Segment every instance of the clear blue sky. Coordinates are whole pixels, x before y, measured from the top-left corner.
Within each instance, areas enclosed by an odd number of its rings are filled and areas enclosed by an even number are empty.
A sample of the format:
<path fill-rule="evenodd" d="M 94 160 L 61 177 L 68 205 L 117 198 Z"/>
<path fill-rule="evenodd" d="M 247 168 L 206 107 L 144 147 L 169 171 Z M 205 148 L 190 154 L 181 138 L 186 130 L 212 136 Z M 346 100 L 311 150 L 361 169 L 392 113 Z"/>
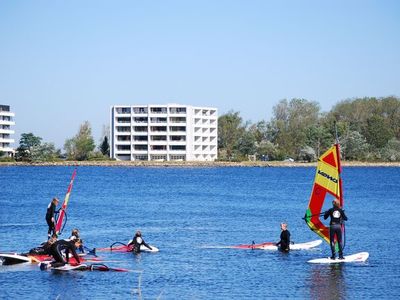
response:
<path fill-rule="evenodd" d="M 165 104 L 169 102 L 192 105 L 217 107 L 222 115 L 230 110 L 239 111 L 244 119 L 254 122 L 271 118 L 272 108 L 280 99 L 297 97 L 320 102 L 323 111 L 328 111 L 338 101 L 351 97 L 400 95 L 400 1 L 250 1 L 219 0 L 185 1 L 72 1 L 0 1 L 0 104 L 10 104 L 16 115 L 15 138 L 18 143 L 20 133 L 33 132 L 47 142 L 53 142 L 61 148 L 65 140 L 76 134 L 80 124 L 87 120 L 91 123 L 96 143 L 100 139 L 103 125 L 109 124 L 109 106 L 116 104 Z"/>

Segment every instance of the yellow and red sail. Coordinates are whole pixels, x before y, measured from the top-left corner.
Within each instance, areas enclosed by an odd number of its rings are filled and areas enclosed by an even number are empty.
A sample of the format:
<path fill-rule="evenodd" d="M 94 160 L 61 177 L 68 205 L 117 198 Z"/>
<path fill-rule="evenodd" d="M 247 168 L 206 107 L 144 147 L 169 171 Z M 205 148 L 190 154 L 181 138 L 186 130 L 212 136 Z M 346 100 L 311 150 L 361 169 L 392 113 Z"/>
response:
<path fill-rule="evenodd" d="M 343 206 L 343 196 L 341 176 L 340 153 L 339 144 L 335 144 L 329 149 L 319 158 L 317 166 L 316 174 L 312 191 L 305 217 L 306 222 L 310 229 L 317 234 L 328 243 L 330 242 L 329 235 L 329 228 L 322 223 L 321 219 L 323 206 L 328 194 L 339 200 L 342 208 Z"/>
<path fill-rule="evenodd" d="M 56 229 L 56 233 L 58 236 L 61 232 L 63 227 L 63 223 L 66 211 L 72 189 L 74 180 L 76 175 L 76 170 L 75 168 L 71 178 L 65 198 L 58 216 L 55 229 Z"/>

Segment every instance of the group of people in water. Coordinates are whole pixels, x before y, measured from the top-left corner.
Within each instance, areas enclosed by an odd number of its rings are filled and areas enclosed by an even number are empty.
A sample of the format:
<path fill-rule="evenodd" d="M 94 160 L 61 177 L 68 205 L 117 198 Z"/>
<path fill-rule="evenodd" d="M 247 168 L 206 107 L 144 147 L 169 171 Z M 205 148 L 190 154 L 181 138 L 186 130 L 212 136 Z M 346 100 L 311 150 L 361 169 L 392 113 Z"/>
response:
<path fill-rule="evenodd" d="M 67 239 L 59 239 L 56 230 L 56 215 L 61 210 L 57 210 L 57 206 L 59 203 L 59 199 L 55 197 L 48 205 L 45 218 L 48 226 L 48 240 L 37 247 L 30 250 L 28 254 L 45 255 L 49 255 L 53 257 L 54 261 L 50 262 L 52 267 L 60 267 L 69 263 L 70 254 L 74 257 L 77 263 L 80 264 L 81 260 L 78 255 L 77 250 L 81 253 L 85 252 L 82 239 L 80 237 L 80 233 L 78 229 L 72 229 L 71 236 Z M 133 253 L 140 253 L 142 245 L 151 250 L 153 248 L 144 241 L 140 230 L 138 230 L 131 241 L 127 245 Z"/>
<path fill-rule="evenodd" d="M 70 252 L 78 264 L 80 263 L 80 259 L 77 250 L 84 254 L 83 242 L 78 229 L 73 229 L 71 235 L 68 239 L 64 239 L 58 240 L 56 230 L 56 220 L 55 215 L 60 211 L 56 209 L 60 199 L 54 197 L 47 207 L 46 218 L 45 217 L 48 227 L 48 240 L 39 247 L 30 250 L 30 254 L 45 254 L 53 256 L 54 261 L 51 263 L 52 267 L 59 267 L 69 263 Z M 344 221 L 347 221 L 347 217 L 344 211 L 340 206 L 340 201 L 336 199 L 332 202 L 333 207 L 324 212 L 324 219 L 330 218 L 330 245 L 332 254 L 331 259 L 336 259 L 336 249 L 335 242 L 337 240 L 339 259 L 344 259 L 343 255 L 342 240 L 342 225 Z M 291 243 L 290 238 L 290 234 L 287 223 L 281 223 L 281 228 L 280 241 L 275 244 L 281 252 L 289 252 Z M 140 230 L 138 230 L 132 239 L 128 244 L 131 248 L 133 253 L 140 253 L 142 245 L 151 250 L 153 248 L 144 241 Z M 66 254 L 64 259 L 63 252 Z"/>

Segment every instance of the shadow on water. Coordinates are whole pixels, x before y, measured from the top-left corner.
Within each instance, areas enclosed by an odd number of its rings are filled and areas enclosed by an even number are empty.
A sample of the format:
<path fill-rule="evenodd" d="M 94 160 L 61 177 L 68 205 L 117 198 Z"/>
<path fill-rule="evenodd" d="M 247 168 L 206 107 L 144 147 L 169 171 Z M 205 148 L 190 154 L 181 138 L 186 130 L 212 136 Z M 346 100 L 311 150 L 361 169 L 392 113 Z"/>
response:
<path fill-rule="evenodd" d="M 345 266 L 342 264 L 330 264 L 332 265 L 316 266 L 312 266 L 310 277 L 306 279 L 309 281 L 310 293 L 310 299 L 330 299 L 334 300 L 339 299 L 346 299 L 346 282 L 344 274 L 345 270 Z"/>

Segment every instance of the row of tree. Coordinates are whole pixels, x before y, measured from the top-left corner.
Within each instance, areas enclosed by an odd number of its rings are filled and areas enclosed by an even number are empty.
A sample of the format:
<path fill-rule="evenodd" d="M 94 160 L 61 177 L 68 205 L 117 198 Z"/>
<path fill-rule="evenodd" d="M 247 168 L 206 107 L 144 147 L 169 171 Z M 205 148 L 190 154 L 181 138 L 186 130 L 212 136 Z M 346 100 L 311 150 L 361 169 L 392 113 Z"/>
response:
<path fill-rule="evenodd" d="M 303 99 L 282 100 L 273 107 L 273 117 L 268 121 L 263 120 L 253 124 L 249 121 L 244 122 L 239 112 L 229 112 L 219 117 L 218 122 L 218 142 L 219 160 L 236 161 L 248 160 L 250 156 L 259 160 L 276 160 L 293 159 L 303 161 L 315 161 L 323 151 L 330 147 L 337 138 L 341 144 L 342 156 L 345 160 L 378 161 L 400 161 L 400 99 L 396 97 L 386 97 L 384 98 L 360 98 L 342 101 L 337 104 L 328 112 L 321 112 L 320 105 L 316 102 Z M 19 161 L 53 161 L 62 159 L 75 160 L 101 160 L 108 159 L 110 149 L 106 132 L 97 149 L 93 138 L 89 122 L 84 122 L 75 136 L 65 141 L 64 148 L 65 152 L 55 148 L 53 143 L 42 142 L 42 138 L 36 136 L 32 133 L 25 133 L 21 135 L 19 146 L 16 151 L 15 159 Z"/>
<path fill-rule="evenodd" d="M 378 161 L 400 161 L 400 99 L 396 97 L 386 97 L 384 98 L 360 98 L 342 101 L 337 104 L 328 112 L 321 112 L 320 105 L 316 102 L 303 99 L 282 100 L 273 107 L 273 115 L 270 121 L 261 121 L 254 124 L 243 121 L 239 112 L 230 112 L 224 115 L 220 116 L 218 124 L 219 160 L 246 160 L 250 155 L 262 160 L 282 160 L 290 158 L 305 161 L 314 161 L 338 138 L 341 145 L 342 155 L 345 160 Z"/>
<path fill-rule="evenodd" d="M 104 136 L 96 152 L 96 146 L 93 138 L 90 124 L 86 121 L 81 125 L 77 134 L 73 137 L 65 141 L 64 148 L 65 152 L 62 153 L 61 149 L 56 149 L 54 143 L 42 143 L 42 138 L 34 135 L 33 133 L 25 133 L 21 134 L 20 142 L 15 154 L 15 160 L 20 161 L 36 162 L 47 161 L 57 161 L 63 159 L 83 161 L 84 160 L 101 160 L 108 159 L 109 153 L 109 144 L 107 135 Z"/>

